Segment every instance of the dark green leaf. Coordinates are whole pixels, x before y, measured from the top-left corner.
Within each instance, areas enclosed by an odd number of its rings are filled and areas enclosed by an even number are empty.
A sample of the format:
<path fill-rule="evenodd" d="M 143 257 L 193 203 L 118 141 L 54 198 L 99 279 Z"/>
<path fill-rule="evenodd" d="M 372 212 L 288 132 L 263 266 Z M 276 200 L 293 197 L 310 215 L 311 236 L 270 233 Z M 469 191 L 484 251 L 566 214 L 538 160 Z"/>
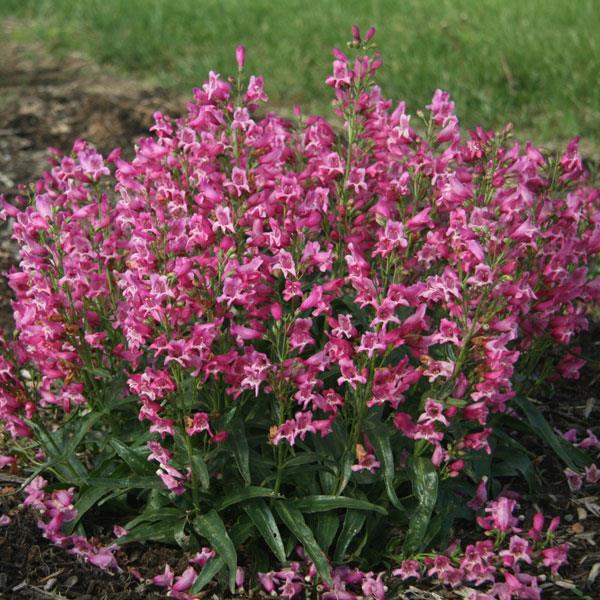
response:
<path fill-rule="evenodd" d="M 318 544 L 311 530 L 307 525 L 301 512 L 294 507 L 290 506 L 284 501 L 276 501 L 274 505 L 276 512 L 286 526 L 302 545 L 307 554 L 313 561 L 321 578 L 328 583 L 331 584 L 330 568 L 326 557 L 323 551 Z"/>
<path fill-rule="evenodd" d="M 203 515 L 196 517 L 193 523 L 194 528 L 198 534 L 208 540 L 208 541 L 219 557 L 223 558 L 228 568 L 229 574 L 229 586 L 232 593 L 235 591 L 235 581 L 237 565 L 237 556 L 234 544 L 228 534 L 225 525 L 219 515 L 214 509 Z"/>
<path fill-rule="evenodd" d="M 557 436 L 539 409 L 528 399 L 524 397 L 517 397 L 514 401 L 523 412 L 528 420 L 532 428 L 539 437 L 548 444 L 567 466 L 575 470 L 580 470 L 591 462 L 589 457 L 584 453 L 570 444 L 565 440 Z"/>
<path fill-rule="evenodd" d="M 118 455 L 129 467 L 134 473 L 141 475 L 146 474 L 153 471 L 153 467 L 146 459 L 146 458 L 132 448 L 124 444 L 119 440 L 115 438 L 112 438 L 109 443 Z M 146 456 L 148 451 L 144 448 Z"/>
<path fill-rule="evenodd" d="M 281 535 L 273 515 L 265 500 L 255 500 L 244 505 L 243 508 L 248 515 L 263 538 L 281 564 L 286 562 L 286 555 Z"/>
<path fill-rule="evenodd" d="M 137 541 L 141 542 L 146 541 L 171 542 L 175 541 L 175 533 L 182 524 L 182 517 L 164 519 L 160 521 L 140 524 L 129 531 L 125 536 L 121 537 L 116 540 L 119 546 L 130 542 Z"/>
<path fill-rule="evenodd" d="M 368 421 L 366 425 L 369 439 L 375 450 L 376 455 L 380 460 L 382 464 L 384 482 L 389 500 L 396 509 L 401 510 L 405 510 L 398 498 L 394 486 L 394 459 L 390 440 L 391 436 L 387 428 L 384 423 Z"/>
<path fill-rule="evenodd" d="M 388 514 L 385 508 L 360 499 L 342 496 L 315 495 L 291 500 L 290 505 L 304 513 L 313 513 L 338 509 L 343 508 L 378 512 L 383 515 Z"/>
<path fill-rule="evenodd" d="M 207 490 L 210 485 L 210 477 L 208 469 L 205 462 L 200 454 L 194 453 L 191 460 L 192 471 L 196 480 L 199 481 L 201 486 L 203 490 Z"/>
<path fill-rule="evenodd" d="M 214 579 L 219 572 L 225 567 L 225 561 L 219 555 L 209 560 L 206 564 L 205 564 L 189 592 L 189 593 L 194 594 L 199 592 Z"/>
<path fill-rule="evenodd" d="M 318 455 L 313 452 L 304 452 L 288 459 L 284 464 L 284 469 L 294 466 L 298 466 L 318 462 Z"/>
<path fill-rule="evenodd" d="M 422 549 L 433 510 L 436 503 L 438 492 L 438 474 L 430 459 L 422 457 L 414 458 L 412 469 L 412 481 L 413 493 L 419 503 L 410 518 L 409 527 L 403 547 L 404 556 L 411 556 Z"/>
<path fill-rule="evenodd" d="M 269 488 L 256 486 L 250 486 L 228 494 L 220 501 L 216 508 L 220 511 L 234 504 L 256 498 L 277 498 L 281 496 Z"/>
<path fill-rule="evenodd" d="M 164 486 L 158 478 L 153 476 L 140 476 L 138 477 L 94 477 L 89 480 L 89 485 L 95 487 L 127 489 L 149 489 L 154 488 L 163 490 Z"/>
<path fill-rule="evenodd" d="M 148 507 L 142 514 L 130 521 L 125 525 L 125 529 L 130 530 L 139 524 L 139 523 L 151 521 L 159 521 L 166 518 L 176 519 L 182 515 L 182 510 L 178 508 L 163 507 L 156 509 L 157 508 Z"/>
<path fill-rule="evenodd" d="M 340 518 L 338 514 L 334 512 L 319 512 L 316 516 L 316 537 L 320 547 L 326 552 L 328 551 L 338 530 L 339 526 Z"/>
<path fill-rule="evenodd" d="M 367 515 L 364 511 L 348 510 L 345 517 L 342 529 L 338 538 L 334 554 L 334 562 L 338 563 L 342 562 L 349 546 L 355 536 L 359 533 L 363 526 Z"/>
<path fill-rule="evenodd" d="M 232 451 L 236 465 L 247 487 L 251 484 L 251 478 L 249 456 L 249 449 L 244 426 L 242 419 L 238 418 L 233 421 L 229 430 L 229 436 L 227 442 Z"/>
<path fill-rule="evenodd" d="M 341 463 L 339 466 L 340 476 L 340 482 L 337 489 L 337 493 L 340 494 L 344 491 L 352 475 L 352 469 L 351 469 L 354 459 L 352 455 L 346 452 L 345 452 L 342 458 Z"/>
<path fill-rule="evenodd" d="M 77 511 L 77 517 L 72 521 L 64 525 L 63 529 L 66 534 L 71 534 L 83 516 L 97 503 L 111 491 L 104 488 L 89 487 L 78 498 L 74 505 Z"/>

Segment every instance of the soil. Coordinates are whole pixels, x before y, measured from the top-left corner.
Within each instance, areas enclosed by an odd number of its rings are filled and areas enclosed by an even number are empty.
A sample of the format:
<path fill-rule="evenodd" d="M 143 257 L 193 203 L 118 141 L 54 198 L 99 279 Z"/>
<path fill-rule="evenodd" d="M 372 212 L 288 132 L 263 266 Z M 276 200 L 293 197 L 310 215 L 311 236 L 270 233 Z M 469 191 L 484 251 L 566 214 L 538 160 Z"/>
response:
<path fill-rule="evenodd" d="M 0 154 L 0 192 L 10 198 L 19 187 L 36 180 L 46 166 L 46 148 L 51 146 L 67 152 L 77 137 L 88 139 L 105 153 L 116 147 L 131 148 L 136 139 L 146 133 L 156 109 L 174 115 L 183 112 L 185 100 L 102 70 L 82 57 L 70 56 L 60 61 L 47 55 L 39 48 L 0 39 Z M 135 566 L 145 577 L 161 571 L 166 561 L 180 572 L 186 567 L 185 559 L 177 549 L 159 545 L 133 546 L 119 556 L 124 572 L 111 574 L 85 564 L 62 550 L 47 543 L 38 529 L 34 515 L 19 508 L 13 492 L 19 482 L 0 479 L 0 513 L 12 515 L 10 526 L 0 528 L 0 598 L 36 599 L 41 598 L 157 600 L 165 596 L 133 577 L 129 570 Z M 600 489 L 590 487 L 586 493 L 572 494 L 565 483 L 560 463 L 533 439 L 526 442 L 536 455 L 544 481 L 543 492 L 527 502 L 547 513 L 563 517 L 558 539 L 571 543 L 570 565 L 556 578 L 543 584 L 545 598 L 600 598 Z M 552 425 L 562 431 L 575 427 L 582 433 L 589 427 L 600 437 L 600 398 L 593 398 L 600 388 L 600 328 L 596 328 L 583 342 L 584 351 L 593 359 L 578 382 L 560 385 L 552 401 L 540 401 L 539 405 Z M 0 273 L 16 262 L 17 249 L 9 237 L 7 224 L 0 224 Z M 412 587 L 396 597 L 409 600 L 431 600 L 460 597 L 456 593 L 437 588 L 419 589 Z M 9 311 L 10 294 L 4 279 L 0 277 L 0 326 L 10 329 Z M 219 600 L 213 589 L 203 597 L 213 600 Z"/>
<path fill-rule="evenodd" d="M 152 88 L 137 81 L 126 80 L 98 67 L 82 57 L 73 55 L 59 61 L 34 45 L 9 42 L 2 33 L 10 24 L 0 24 L 0 146 L 0 193 L 9 198 L 38 178 L 47 167 L 48 148 L 53 147 L 67 153 L 76 138 L 82 138 L 92 142 L 104 155 L 116 147 L 123 147 L 125 157 L 137 139 L 146 134 L 152 122 L 152 115 L 157 110 L 174 115 L 180 114 L 185 108 L 185 99 L 174 97 L 160 89 Z M 9 237 L 7 224 L 0 222 L 0 272 L 6 272 L 16 255 L 16 247 Z M 5 279 L 0 277 L 0 326 L 10 327 L 7 309 L 10 295 Z"/>

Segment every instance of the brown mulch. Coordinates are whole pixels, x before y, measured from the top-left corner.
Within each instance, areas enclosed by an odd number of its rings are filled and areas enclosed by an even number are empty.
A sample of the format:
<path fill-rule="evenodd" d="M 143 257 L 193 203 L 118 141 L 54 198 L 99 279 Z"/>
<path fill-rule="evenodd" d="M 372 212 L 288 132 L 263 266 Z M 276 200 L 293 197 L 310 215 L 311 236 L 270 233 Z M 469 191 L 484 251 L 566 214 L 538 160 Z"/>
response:
<path fill-rule="evenodd" d="M 3 39 L 0 26 L 0 193 L 12 196 L 19 186 L 34 181 L 46 167 L 46 148 L 51 146 L 67 152 L 77 137 L 92 141 L 104 154 L 115 147 L 131 148 L 135 140 L 146 133 L 156 109 L 175 115 L 183 111 L 185 101 L 134 81 L 127 81 L 108 73 L 81 57 L 70 57 L 59 61 L 28 45 L 20 45 Z M 126 570 L 118 574 L 110 574 L 88 565 L 47 542 L 38 530 L 34 514 L 18 509 L 14 495 L 0 498 L 0 513 L 8 512 L 12 519 L 9 526 L 0 528 L 0 598 L 36 599 L 50 598 L 131 600 L 142 599 L 157 600 L 164 597 L 156 589 L 138 581 Z M 560 541 L 568 541 L 572 546 L 569 565 L 558 579 L 544 583 L 544 598 L 600 598 L 600 489 L 590 486 L 587 492 L 572 494 L 566 486 L 560 463 L 534 439 L 526 441 L 536 454 L 543 480 L 543 491 L 526 502 L 550 515 L 561 514 Z M 591 427 L 600 438 L 600 331 L 597 327 L 584 341 L 584 349 L 594 361 L 587 368 L 581 381 L 559 384 L 552 401 L 539 403 L 551 425 L 563 431 L 575 426 L 582 432 Z M 131 546 L 120 558 L 123 567 L 137 567 L 145 576 L 161 571 L 166 561 L 180 572 L 186 566 L 180 550 L 159 545 Z M 9 237 L 7 225 L 0 223 L 0 272 L 6 271 L 16 260 L 16 247 Z M 458 598 L 457 593 L 437 588 L 421 589 L 414 587 L 395 597 L 417 600 Z M 0 327 L 10 327 L 9 312 L 10 294 L 4 278 L 0 277 Z M 213 590 L 204 597 L 219 600 Z M 10 486 L 0 487 L 0 494 L 10 492 Z"/>
<path fill-rule="evenodd" d="M 166 597 L 147 585 L 139 582 L 127 572 L 115 574 L 98 569 L 81 561 L 43 539 L 33 514 L 27 511 L 18 511 L 13 516 L 10 525 L 0 530 L 0 597 L 25 599 L 64 598 L 83 600 L 159 600 Z M 157 572 L 162 570 L 166 557 L 159 552 L 153 557 L 149 551 L 144 558 L 147 567 Z"/>

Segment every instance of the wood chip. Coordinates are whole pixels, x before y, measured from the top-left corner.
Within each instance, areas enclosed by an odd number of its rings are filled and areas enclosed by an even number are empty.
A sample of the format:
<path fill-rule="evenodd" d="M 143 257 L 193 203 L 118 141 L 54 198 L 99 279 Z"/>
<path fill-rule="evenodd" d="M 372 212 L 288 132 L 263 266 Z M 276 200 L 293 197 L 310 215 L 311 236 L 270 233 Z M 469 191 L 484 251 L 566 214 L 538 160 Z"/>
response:
<path fill-rule="evenodd" d="M 573 582 L 566 580 L 555 580 L 555 585 L 564 589 L 574 590 L 577 589 L 575 584 Z"/>
<path fill-rule="evenodd" d="M 594 583 L 600 573 L 600 562 L 596 562 L 591 568 L 587 578 L 587 584 L 591 587 Z"/>
<path fill-rule="evenodd" d="M 570 531 L 574 534 L 581 534 L 585 531 L 584 527 L 581 523 L 577 522 L 578 523 L 574 523 L 570 528 Z"/>
<path fill-rule="evenodd" d="M 589 397 L 586 401 L 586 403 L 585 408 L 583 413 L 585 418 L 588 419 L 595 406 L 596 400 L 594 397 Z"/>

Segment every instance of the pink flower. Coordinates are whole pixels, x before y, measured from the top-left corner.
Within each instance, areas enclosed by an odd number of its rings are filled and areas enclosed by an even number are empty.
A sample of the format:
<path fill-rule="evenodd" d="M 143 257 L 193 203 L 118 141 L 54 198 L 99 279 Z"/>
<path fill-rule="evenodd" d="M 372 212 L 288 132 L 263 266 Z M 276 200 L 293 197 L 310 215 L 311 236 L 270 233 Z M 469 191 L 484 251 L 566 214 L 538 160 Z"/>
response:
<path fill-rule="evenodd" d="M 517 533 L 521 530 L 516 527 L 518 523 L 518 519 L 513 516 L 513 512 L 517 506 L 516 500 L 502 496 L 497 500 L 490 502 L 484 511 L 490 515 L 484 518 L 478 516 L 477 520 L 481 527 L 485 529 L 495 529 L 503 533 L 512 532 Z"/>
<path fill-rule="evenodd" d="M 197 433 L 200 433 L 206 430 L 211 438 L 212 436 L 212 432 L 210 428 L 209 414 L 203 412 L 199 412 L 194 414 L 192 418 L 188 420 L 188 423 L 186 427 L 186 433 L 191 436 Z"/>
<path fill-rule="evenodd" d="M 277 262 L 273 263 L 272 270 L 280 270 L 286 278 L 290 277 L 296 277 L 296 271 L 293 258 L 291 254 L 284 250 L 280 250 L 276 256 Z"/>
<path fill-rule="evenodd" d="M 596 465 L 596 464 L 592 463 L 591 465 L 585 467 L 585 482 L 592 484 L 596 484 L 600 479 L 600 471 Z"/>
<path fill-rule="evenodd" d="M 167 565 L 166 563 L 163 573 L 152 578 L 152 583 L 160 587 L 171 587 L 173 582 L 174 575 L 168 563 Z"/>
<path fill-rule="evenodd" d="M 542 550 L 543 564 L 550 569 L 552 574 L 556 575 L 561 566 L 567 563 L 567 556 L 569 547 L 567 543 Z"/>
<path fill-rule="evenodd" d="M 400 567 L 392 571 L 392 576 L 400 576 L 404 580 L 411 578 L 414 578 L 418 580 L 421 578 L 421 565 L 418 561 L 410 559 L 403 561 Z"/>
<path fill-rule="evenodd" d="M 208 561 L 216 556 L 215 552 L 209 548 L 203 547 L 200 551 L 194 554 L 189 560 L 190 563 L 198 566 L 203 567 Z"/>
<path fill-rule="evenodd" d="M 567 467 L 563 472 L 566 476 L 570 491 L 577 491 L 581 489 L 583 481 L 583 477 L 578 473 Z"/>
<path fill-rule="evenodd" d="M 366 384 L 367 381 L 366 376 L 366 368 L 360 373 L 358 372 L 354 363 L 350 358 L 340 358 L 339 365 L 341 375 L 337 380 L 338 385 L 342 385 L 344 383 L 348 383 L 352 389 L 356 389 L 357 384 Z"/>
<path fill-rule="evenodd" d="M 356 472 L 358 471 L 367 470 L 372 473 L 374 473 L 380 467 L 380 463 L 376 459 L 373 453 L 366 451 L 364 447 L 360 444 L 356 444 L 356 450 L 357 464 L 352 465 L 351 469 Z"/>
<path fill-rule="evenodd" d="M 479 483 L 476 490 L 474 498 L 466 504 L 471 508 L 476 511 L 478 510 L 486 504 L 488 498 L 487 489 L 487 477 L 484 476 Z"/>
<path fill-rule="evenodd" d="M 197 578 L 197 574 L 193 567 L 190 566 L 178 577 L 175 580 L 172 586 L 172 590 L 176 592 L 183 592 L 188 590 L 194 583 Z"/>

